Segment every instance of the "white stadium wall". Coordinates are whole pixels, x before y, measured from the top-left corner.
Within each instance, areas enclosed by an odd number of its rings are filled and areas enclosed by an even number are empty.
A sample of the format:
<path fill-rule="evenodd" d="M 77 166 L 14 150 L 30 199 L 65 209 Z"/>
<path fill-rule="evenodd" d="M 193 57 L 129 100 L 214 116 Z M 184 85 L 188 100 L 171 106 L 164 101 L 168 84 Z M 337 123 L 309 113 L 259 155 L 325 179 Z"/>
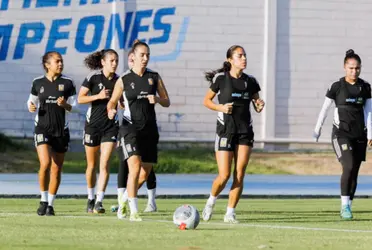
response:
<path fill-rule="evenodd" d="M 41 57 L 47 50 L 56 50 L 62 53 L 65 63 L 64 73 L 73 78 L 78 91 L 84 78 L 90 72 L 83 66 L 83 60 L 89 53 L 109 47 L 116 49 L 120 55 L 119 73 L 124 72 L 126 54 L 133 40 L 139 37 L 150 44 L 152 57 L 149 67 L 161 74 L 170 95 L 172 105 L 169 109 L 157 107 L 158 123 L 162 140 L 189 141 L 213 141 L 217 113 L 207 110 L 202 104 L 203 97 L 209 87 L 203 76 L 204 71 L 220 67 L 225 59 L 226 50 L 233 44 L 240 44 L 246 49 L 248 60 L 247 73 L 255 76 L 260 83 L 262 89 L 261 96 L 266 100 L 266 111 L 259 115 L 253 113 L 255 136 L 256 140 L 269 142 L 292 141 L 306 142 L 311 140 L 312 131 L 327 88 L 331 83 L 343 75 L 342 62 L 345 50 L 352 48 L 363 58 L 362 78 L 369 79 L 372 73 L 371 58 L 372 47 L 369 40 L 372 35 L 371 16 L 372 2 L 364 0 L 352 1 L 338 0 L 237 0 L 233 1 L 211 0 L 126 0 L 0 0 L 0 131 L 12 136 L 32 137 L 34 115 L 27 112 L 26 103 L 33 79 L 42 74 Z M 81 138 L 84 124 L 86 105 L 80 105 L 81 114 L 69 114 L 72 137 Z M 323 140 L 330 140 L 331 112 L 324 128 Z"/>

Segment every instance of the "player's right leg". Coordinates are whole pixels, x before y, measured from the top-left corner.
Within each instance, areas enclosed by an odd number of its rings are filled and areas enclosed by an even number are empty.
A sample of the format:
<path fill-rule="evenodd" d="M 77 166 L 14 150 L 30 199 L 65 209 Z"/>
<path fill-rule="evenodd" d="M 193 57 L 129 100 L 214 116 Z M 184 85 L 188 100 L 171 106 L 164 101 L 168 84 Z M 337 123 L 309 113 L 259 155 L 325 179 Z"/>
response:
<path fill-rule="evenodd" d="M 41 198 L 40 202 L 39 207 L 37 210 L 37 215 L 41 216 L 45 215 L 48 205 L 48 192 L 50 173 L 51 158 L 50 153 L 49 146 L 44 138 L 44 135 L 39 135 L 35 134 L 35 144 L 40 164 L 39 172 L 38 175 L 39 183 Z"/>
<path fill-rule="evenodd" d="M 84 141 L 86 157 L 87 164 L 86 171 L 87 192 L 88 194 L 87 207 L 86 209 L 87 213 L 92 213 L 94 212 L 95 200 L 95 194 L 94 194 L 96 183 L 97 178 L 96 175 L 96 167 L 98 160 L 99 156 L 100 142 L 100 137 L 95 135 L 84 133 Z"/>
<path fill-rule="evenodd" d="M 203 210 L 202 215 L 204 221 L 208 221 L 211 219 L 213 211 L 216 201 L 217 197 L 225 187 L 226 184 L 230 178 L 231 166 L 233 155 L 232 138 L 225 137 L 216 135 L 216 144 L 215 142 L 216 157 L 218 168 L 218 176 L 214 179 L 210 195 Z"/>

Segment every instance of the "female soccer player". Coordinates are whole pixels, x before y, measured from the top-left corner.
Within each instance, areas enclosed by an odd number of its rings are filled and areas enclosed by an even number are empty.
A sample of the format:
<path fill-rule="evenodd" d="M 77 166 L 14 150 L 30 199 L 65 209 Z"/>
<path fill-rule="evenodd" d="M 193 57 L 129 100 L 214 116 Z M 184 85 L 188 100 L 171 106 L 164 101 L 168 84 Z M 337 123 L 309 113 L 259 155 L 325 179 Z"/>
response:
<path fill-rule="evenodd" d="M 139 41 L 133 45 L 133 68 L 124 73 L 119 79 L 115 86 L 114 92 L 107 106 L 109 119 L 113 119 L 116 113 L 116 107 L 119 100 L 123 94 L 125 110 L 124 108 L 123 121 L 119 131 L 123 136 L 121 140 L 124 155 L 128 162 L 129 172 L 127 188 L 130 213 L 130 221 L 140 221 L 142 220 L 138 213 L 137 202 L 137 194 L 138 188 L 147 178 L 154 164 L 157 163 L 157 147 L 159 136 L 156 120 L 155 105 L 157 103 L 164 107 L 170 107 L 170 102 L 169 97 L 163 82 L 159 74 L 146 68 L 150 58 L 150 51 L 149 46 L 145 43 Z"/>
<path fill-rule="evenodd" d="M 229 199 L 226 213 L 224 217 L 224 222 L 231 223 L 239 223 L 236 219 L 235 210 L 243 190 L 243 182 L 246 168 L 248 164 L 254 141 L 254 136 L 250 108 L 250 103 L 253 102 L 256 112 L 261 112 L 264 106 L 264 101 L 259 98 L 260 86 L 254 77 L 242 72 L 246 67 L 246 54 L 242 46 L 234 45 L 227 49 L 226 58 L 222 68 L 205 74 L 206 80 L 211 83 L 210 88 L 204 98 L 204 105 L 208 108 L 218 112 L 216 136 L 215 144 L 216 158 L 218 166 L 218 174 L 213 183 L 211 192 L 202 214 L 205 221 L 210 221 L 217 197 L 224 188 L 230 176 L 232 159 L 234 158 L 234 162 L 233 183 L 229 195 Z M 219 104 L 215 104 L 213 100 L 217 93 Z"/>
<path fill-rule="evenodd" d="M 117 121 L 108 119 L 106 107 L 113 90 L 118 77 L 115 73 L 118 65 L 118 55 L 116 51 L 111 49 L 105 49 L 94 53 L 85 58 L 85 63 L 88 68 L 94 71 L 86 77 L 79 92 L 78 102 L 82 104 L 90 103 L 90 106 L 87 112 L 84 133 L 84 141 L 87 163 L 86 175 L 88 195 L 87 213 L 106 213 L 102 204 L 106 188 L 109 178 L 109 160 L 112 152 L 115 147 L 118 131 L 118 125 Z M 99 172 L 97 199 L 94 199 L 94 190 L 96 183 L 95 165 L 100 151 L 99 166 Z"/>
<path fill-rule="evenodd" d="M 128 194 L 126 191 L 128 176 L 129 169 L 128 168 L 128 164 L 123 154 L 123 150 L 122 146 L 120 142 L 121 136 L 120 132 L 118 136 L 117 150 L 119 158 L 120 163 L 118 171 L 118 190 L 117 188 L 118 196 L 118 200 L 117 215 L 120 220 L 126 217 Z M 155 200 L 156 188 L 156 177 L 153 167 L 146 181 L 147 186 L 148 200 L 147 205 L 144 212 L 156 212 L 157 208 Z M 133 50 L 131 49 L 128 54 L 128 66 L 130 70 L 133 66 Z M 119 103 L 121 108 L 125 108 L 122 99 Z M 135 43 L 138 41 L 136 39 Z"/>
<path fill-rule="evenodd" d="M 318 140 L 321 134 L 321 129 L 327 115 L 329 109 L 334 102 L 335 104 L 332 137 L 332 144 L 337 157 L 342 166 L 341 185 L 341 210 L 340 215 L 342 219 L 352 219 L 353 217 L 351 209 L 351 205 L 356 191 L 358 174 L 361 163 L 366 158 L 367 138 L 368 140 L 368 145 L 372 146 L 371 105 L 371 85 L 359 77 L 361 70 L 361 58 L 352 50 L 348 50 L 344 59 L 345 78 L 344 76 L 330 86 L 326 94 L 325 100 L 318 119 L 314 132 L 315 139 Z"/>
<path fill-rule="evenodd" d="M 61 180 L 61 172 L 64 160 L 65 152 L 67 152 L 70 138 L 66 116 L 66 110 L 70 112 L 75 103 L 76 88 L 72 80 L 62 74 L 64 64 L 62 57 L 58 52 L 52 51 L 46 53 L 42 58 L 42 63 L 46 74 L 33 80 L 30 96 L 27 102 L 28 110 L 33 113 L 37 111 L 35 122 L 34 139 L 37 152 L 40 163 L 39 180 L 41 199 L 37 214 L 41 216 L 44 215 L 51 216 L 55 216 L 54 206 L 54 202 Z"/>

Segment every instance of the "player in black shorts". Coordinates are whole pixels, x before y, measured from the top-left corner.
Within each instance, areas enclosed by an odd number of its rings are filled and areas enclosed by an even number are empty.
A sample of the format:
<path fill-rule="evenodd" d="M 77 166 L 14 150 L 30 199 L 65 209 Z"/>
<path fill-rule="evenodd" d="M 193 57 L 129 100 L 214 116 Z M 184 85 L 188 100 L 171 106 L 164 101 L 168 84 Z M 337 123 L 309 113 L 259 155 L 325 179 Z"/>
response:
<path fill-rule="evenodd" d="M 106 107 L 119 75 L 115 74 L 118 64 L 118 55 L 116 51 L 111 49 L 105 49 L 91 54 L 85 58 L 85 65 L 90 69 L 94 71 L 86 77 L 81 87 L 78 98 L 78 102 L 82 104 L 90 103 L 87 113 L 83 140 L 85 147 L 87 163 L 86 175 L 88 196 L 87 209 L 87 213 L 106 213 L 102 203 L 104 198 L 104 195 L 109 178 L 109 162 L 111 154 L 115 147 L 118 131 L 118 124 L 117 120 L 108 120 Z M 97 195 L 95 201 L 94 196 L 94 190 L 96 183 L 96 173 L 95 166 L 99 158 L 99 174 Z"/>
<path fill-rule="evenodd" d="M 335 104 L 332 135 L 332 144 L 337 157 L 342 166 L 341 185 L 341 210 L 340 215 L 342 219 L 353 219 L 351 207 L 357 186 L 357 182 L 358 174 L 362 161 L 365 161 L 367 144 L 372 146 L 371 103 L 371 88 L 370 84 L 359 77 L 361 70 L 361 58 L 352 50 L 348 50 L 344 59 L 344 67 L 346 75 L 331 85 L 326 94 L 325 100 L 314 131 L 314 136 L 317 141 L 321 134 L 321 129 L 327 115 L 329 109 L 334 102 Z"/>
<path fill-rule="evenodd" d="M 126 191 L 129 170 L 127 161 L 124 156 L 122 146 L 120 142 L 121 136 L 120 132 L 118 136 L 117 149 L 119 159 L 118 178 L 117 190 L 118 194 L 118 199 L 117 216 L 120 220 L 126 217 L 126 212 L 127 208 L 126 206 L 128 198 L 128 194 Z M 148 200 L 147 205 L 144 212 L 156 212 L 157 208 L 155 199 L 156 191 L 156 177 L 153 167 L 146 181 L 147 186 Z M 130 70 L 133 66 L 133 52 L 131 49 L 128 54 L 128 67 Z M 122 98 L 119 103 L 121 108 L 125 109 L 124 104 Z M 119 205 L 122 204 L 122 206 Z"/>
<path fill-rule="evenodd" d="M 230 177 L 232 159 L 234 158 L 235 167 L 233 177 L 233 183 L 229 195 L 227 211 L 224 217 L 224 221 L 228 223 L 238 223 L 235 217 L 235 208 L 240 198 L 243 188 L 243 183 L 245 172 L 253 146 L 254 138 L 250 108 L 251 101 L 257 112 L 261 112 L 265 103 L 259 97 L 260 86 L 254 77 L 242 72 L 246 67 L 246 56 L 245 51 L 242 46 L 234 45 L 227 50 L 226 59 L 222 68 L 205 74 L 207 81 L 211 83 L 210 88 L 204 98 L 204 105 L 211 110 L 218 111 L 215 147 L 219 175 L 214 180 L 209 198 L 203 211 L 203 219 L 206 221 L 210 220 L 217 197 L 224 188 Z M 214 104 L 213 99 L 218 93 L 218 98 L 219 104 Z"/>
<path fill-rule="evenodd" d="M 61 180 L 61 172 L 64 160 L 65 152 L 67 151 L 70 138 L 66 116 L 66 110 L 70 112 L 75 103 L 76 88 L 72 80 L 62 74 L 63 68 L 63 60 L 60 53 L 52 51 L 45 54 L 42 58 L 42 63 L 46 74 L 33 80 L 30 96 L 27 102 L 29 112 L 37 112 L 35 119 L 34 139 L 37 152 L 40 163 L 39 180 L 41 199 L 37 214 L 40 215 L 54 216 L 54 202 Z"/>
<path fill-rule="evenodd" d="M 124 73 L 119 79 L 115 86 L 114 92 L 107 107 L 109 118 L 112 119 L 116 113 L 116 107 L 121 95 L 124 95 L 124 111 L 122 124 L 120 127 L 120 133 L 124 136 L 120 139 L 123 146 L 123 153 L 128 162 L 129 172 L 127 187 L 129 205 L 130 209 L 130 221 L 141 221 L 138 211 L 137 204 L 137 196 L 138 188 L 147 178 L 154 164 L 157 163 L 157 147 L 159 136 L 157 124 L 156 120 L 155 105 L 157 103 L 164 107 L 169 107 L 170 103 L 167 91 L 159 74 L 146 68 L 150 58 L 150 50 L 147 44 L 143 42 L 138 42 L 133 45 L 133 68 Z M 156 93 L 160 94 L 157 97 Z"/>

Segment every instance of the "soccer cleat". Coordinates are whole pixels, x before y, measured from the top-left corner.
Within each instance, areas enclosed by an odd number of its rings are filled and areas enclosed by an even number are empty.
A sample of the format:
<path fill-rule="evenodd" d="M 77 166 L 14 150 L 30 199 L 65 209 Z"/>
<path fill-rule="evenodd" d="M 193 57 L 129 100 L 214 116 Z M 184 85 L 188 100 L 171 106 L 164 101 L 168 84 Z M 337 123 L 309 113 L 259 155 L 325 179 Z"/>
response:
<path fill-rule="evenodd" d="M 37 213 L 40 217 L 41 216 L 45 215 L 47 210 L 48 204 L 48 202 L 43 202 L 41 201 L 38 210 L 37 208 Z"/>
<path fill-rule="evenodd" d="M 113 213 L 118 211 L 119 206 L 117 205 L 112 205 L 110 210 L 112 211 L 110 212 L 114 212 Z"/>
<path fill-rule="evenodd" d="M 353 217 L 351 210 L 349 205 L 343 205 L 340 213 L 341 218 L 347 220 L 351 220 Z"/>
<path fill-rule="evenodd" d="M 44 215 L 49 216 L 55 216 L 55 214 L 53 206 L 47 206 L 46 214 Z"/>
<path fill-rule="evenodd" d="M 209 204 L 206 204 L 205 208 L 203 209 L 202 216 L 204 221 L 209 221 L 212 217 L 213 210 L 214 206 L 214 203 L 213 205 Z"/>
<path fill-rule="evenodd" d="M 93 199 L 94 200 L 89 200 L 88 198 L 87 207 L 87 213 L 93 213 L 94 208 L 95 204 L 95 200 Z"/>
<path fill-rule="evenodd" d="M 238 224 L 239 222 L 240 221 L 236 220 L 236 214 L 234 213 L 232 214 L 226 214 L 224 217 L 224 221 L 225 223 Z"/>
<path fill-rule="evenodd" d="M 122 202 L 119 206 L 117 212 L 117 217 L 118 219 L 122 219 L 126 218 L 127 214 L 127 202 Z"/>
<path fill-rule="evenodd" d="M 131 213 L 129 220 L 133 222 L 141 222 L 142 220 L 142 219 L 139 214 L 140 213 L 133 213 L 132 215 Z"/>
<path fill-rule="evenodd" d="M 157 211 L 157 207 L 156 204 L 152 204 L 151 203 L 147 204 L 147 205 L 144 211 L 146 213 L 156 212 Z"/>
<path fill-rule="evenodd" d="M 105 209 L 103 207 L 102 202 L 96 202 L 96 203 L 93 210 L 94 213 L 105 213 Z"/>

